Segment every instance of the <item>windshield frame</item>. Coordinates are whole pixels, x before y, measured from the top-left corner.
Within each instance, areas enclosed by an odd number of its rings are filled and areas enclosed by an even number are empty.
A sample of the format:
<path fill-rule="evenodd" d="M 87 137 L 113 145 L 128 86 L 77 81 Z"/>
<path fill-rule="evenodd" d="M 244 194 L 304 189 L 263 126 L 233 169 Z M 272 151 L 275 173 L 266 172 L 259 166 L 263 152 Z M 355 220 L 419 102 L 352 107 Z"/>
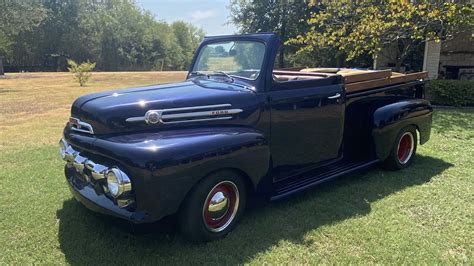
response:
<path fill-rule="evenodd" d="M 267 55 L 268 51 L 268 47 L 266 42 L 260 39 L 254 38 L 233 38 L 230 36 L 228 36 L 232 38 L 217 38 L 212 40 L 207 40 L 209 41 L 204 40 L 199 47 L 192 62 L 188 77 L 200 76 L 194 73 L 200 72 L 204 73 L 209 72 L 208 76 L 218 76 L 213 73 L 223 72 L 227 74 L 233 78 L 241 79 L 249 81 L 257 81 L 263 76 L 263 72 L 265 68 L 265 62 Z M 256 78 L 250 78 L 233 74 L 226 71 L 219 70 L 213 71 L 215 70 L 207 70 L 209 71 L 201 70 L 195 70 L 198 64 L 198 60 L 206 47 L 210 45 L 222 43 L 226 43 L 227 42 L 234 42 L 235 46 L 235 42 L 254 42 L 262 44 L 264 49 L 263 54 L 262 60 L 258 74 Z"/>

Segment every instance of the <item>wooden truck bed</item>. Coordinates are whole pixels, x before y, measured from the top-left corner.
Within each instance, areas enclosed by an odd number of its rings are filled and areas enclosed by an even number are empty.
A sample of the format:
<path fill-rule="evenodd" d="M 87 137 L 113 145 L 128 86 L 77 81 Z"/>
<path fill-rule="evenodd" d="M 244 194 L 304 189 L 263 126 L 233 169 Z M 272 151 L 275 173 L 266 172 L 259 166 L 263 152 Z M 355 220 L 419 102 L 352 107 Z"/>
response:
<path fill-rule="evenodd" d="M 364 70 L 350 69 L 328 68 L 306 68 L 300 70 L 300 72 L 307 73 L 313 73 L 338 74 L 344 76 L 346 91 L 349 93 L 397 84 L 403 83 L 416 80 L 424 80 L 428 78 L 427 72 L 421 72 L 406 74 L 399 73 L 388 70 Z"/>

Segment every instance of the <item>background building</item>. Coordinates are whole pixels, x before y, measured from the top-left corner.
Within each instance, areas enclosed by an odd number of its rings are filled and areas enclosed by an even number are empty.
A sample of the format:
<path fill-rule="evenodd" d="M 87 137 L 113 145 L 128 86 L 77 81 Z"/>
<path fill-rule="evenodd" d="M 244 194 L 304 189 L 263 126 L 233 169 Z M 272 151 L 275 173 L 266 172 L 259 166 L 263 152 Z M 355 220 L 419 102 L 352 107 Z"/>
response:
<path fill-rule="evenodd" d="M 428 71 L 430 79 L 451 79 L 474 80 L 474 35 L 471 31 L 465 33 L 459 34 L 452 39 L 439 42 L 431 41 L 427 42 L 411 55 L 403 65 L 400 71 L 402 72 L 421 71 L 419 70 Z M 393 68 L 395 64 L 390 58 L 393 58 L 396 52 L 395 47 L 391 47 L 382 52 L 382 55 L 377 58 L 375 66 L 376 69 L 382 69 Z"/>

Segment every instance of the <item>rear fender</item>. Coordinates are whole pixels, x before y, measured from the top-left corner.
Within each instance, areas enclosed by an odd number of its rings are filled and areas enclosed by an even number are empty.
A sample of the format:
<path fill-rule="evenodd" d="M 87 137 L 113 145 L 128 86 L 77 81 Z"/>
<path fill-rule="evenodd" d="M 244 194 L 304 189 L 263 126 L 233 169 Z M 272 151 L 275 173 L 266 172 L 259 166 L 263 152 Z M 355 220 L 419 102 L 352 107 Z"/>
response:
<path fill-rule="evenodd" d="M 428 101 L 420 99 L 410 99 L 389 104 L 376 109 L 373 115 L 374 119 L 372 134 L 375 146 L 376 157 L 381 160 L 384 160 L 388 157 L 396 137 L 402 128 L 413 124 L 418 129 L 420 136 L 420 144 L 423 144 L 429 140 L 431 131 L 432 115 L 432 108 Z"/>

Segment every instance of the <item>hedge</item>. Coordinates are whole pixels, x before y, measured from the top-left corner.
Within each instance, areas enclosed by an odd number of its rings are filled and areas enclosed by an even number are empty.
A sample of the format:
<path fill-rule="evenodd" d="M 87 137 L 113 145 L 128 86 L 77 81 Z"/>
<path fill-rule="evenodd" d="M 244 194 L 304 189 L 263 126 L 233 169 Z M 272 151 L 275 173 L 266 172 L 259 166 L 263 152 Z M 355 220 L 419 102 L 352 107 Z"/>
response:
<path fill-rule="evenodd" d="M 426 98 L 431 101 L 431 103 L 435 105 L 456 106 L 474 106 L 474 81 L 466 80 L 434 80 L 428 82 L 426 88 Z"/>

